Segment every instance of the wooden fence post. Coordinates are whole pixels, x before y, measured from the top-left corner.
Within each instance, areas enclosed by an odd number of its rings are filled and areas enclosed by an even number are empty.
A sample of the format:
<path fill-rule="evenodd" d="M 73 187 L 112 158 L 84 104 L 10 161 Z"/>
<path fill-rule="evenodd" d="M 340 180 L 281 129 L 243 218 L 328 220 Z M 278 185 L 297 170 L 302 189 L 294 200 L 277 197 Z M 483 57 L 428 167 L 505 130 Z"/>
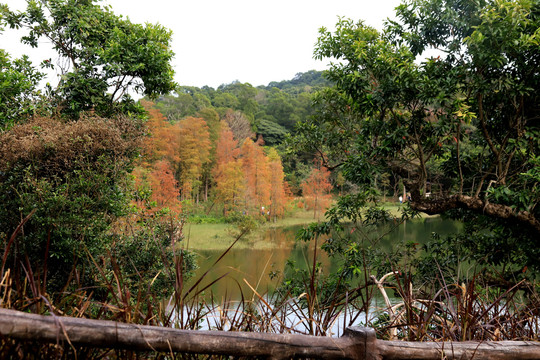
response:
<path fill-rule="evenodd" d="M 357 355 L 357 359 L 368 360 L 381 360 L 382 358 L 378 352 L 376 334 L 375 330 L 371 328 L 354 326 L 352 327 L 348 327 L 345 331 L 343 337 L 347 337 L 352 339 L 356 345 L 355 351 Z"/>

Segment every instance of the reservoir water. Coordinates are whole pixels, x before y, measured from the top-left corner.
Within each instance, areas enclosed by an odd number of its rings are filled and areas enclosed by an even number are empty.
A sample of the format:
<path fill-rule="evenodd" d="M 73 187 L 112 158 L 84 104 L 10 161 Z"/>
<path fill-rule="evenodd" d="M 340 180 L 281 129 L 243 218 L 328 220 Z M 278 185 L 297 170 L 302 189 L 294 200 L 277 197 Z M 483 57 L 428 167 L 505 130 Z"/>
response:
<path fill-rule="evenodd" d="M 272 242 L 274 246 L 268 249 L 232 249 L 213 267 L 214 262 L 224 253 L 220 250 L 196 250 L 199 268 L 193 279 L 197 279 L 209 269 L 211 269 L 200 284 L 201 288 L 221 277 L 217 282 L 204 291 L 206 295 L 212 294 L 214 301 L 248 299 L 254 297 L 254 288 L 261 296 L 272 292 L 279 283 L 287 261 L 294 261 L 297 267 L 306 267 L 311 266 L 313 259 L 313 242 L 309 243 L 295 241 L 295 235 L 302 226 L 293 226 L 293 227 L 269 229 L 264 235 L 266 241 Z M 433 231 L 443 235 L 457 233 L 461 228 L 461 224 L 455 221 L 442 219 L 438 217 L 430 217 L 408 221 L 386 236 L 379 242 L 379 246 L 388 247 L 397 242 L 406 242 L 411 241 L 422 244 L 429 240 Z M 337 271 L 339 264 L 329 259 L 324 252 L 318 249 L 318 259 L 323 265 L 323 271 L 328 272 Z"/>

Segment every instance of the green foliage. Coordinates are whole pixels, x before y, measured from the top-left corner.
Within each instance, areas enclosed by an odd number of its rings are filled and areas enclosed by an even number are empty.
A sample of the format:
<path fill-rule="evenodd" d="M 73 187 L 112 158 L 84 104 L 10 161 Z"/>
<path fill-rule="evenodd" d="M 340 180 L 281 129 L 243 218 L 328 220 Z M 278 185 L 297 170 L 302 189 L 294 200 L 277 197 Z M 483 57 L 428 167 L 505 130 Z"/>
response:
<path fill-rule="evenodd" d="M 153 225 L 147 224 L 134 233 L 127 236 L 121 236 L 112 243 L 110 251 L 109 276 L 112 280 L 113 274 L 117 268 L 123 276 L 124 286 L 131 289 L 139 289 L 139 291 L 148 291 L 158 295 L 162 299 L 170 297 L 174 290 L 176 281 L 175 260 L 181 261 L 184 281 L 192 277 L 197 267 L 194 253 L 183 249 L 174 249 L 170 243 L 169 228 L 163 223 L 159 223 L 158 219 L 152 219 Z"/>
<path fill-rule="evenodd" d="M 44 75 L 36 70 L 32 65 L 27 56 L 12 61 L 5 50 L 0 48 L 0 131 L 8 129 L 16 122 L 36 112 L 38 105 L 36 101 L 39 97 L 39 93 L 36 92 L 37 85 Z"/>
<path fill-rule="evenodd" d="M 226 218 L 226 222 L 234 225 L 234 227 L 229 230 L 230 234 L 235 237 L 239 237 L 242 235 L 246 235 L 252 232 L 258 228 L 260 224 L 258 220 L 253 216 L 249 215 L 245 215 L 238 212 L 231 212 Z"/>
<path fill-rule="evenodd" d="M 206 108 L 212 108 L 223 118 L 229 109 L 242 112 L 250 121 L 255 130 L 271 145 L 282 143 L 285 132 L 293 130 L 294 124 L 305 119 L 312 114 L 311 101 L 311 94 L 329 81 L 322 79 L 322 72 L 311 71 L 306 73 L 299 73 L 294 79 L 277 83 L 275 87 L 270 86 L 255 88 L 249 84 L 244 84 L 237 82 L 222 85 L 216 89 L 206 87 L 200 88 L 185 86 L 177 87 L 175 95 L 160 96 L 156 103 L 156 107 L 171 121 L 177 121 L 188 116 L 194 116 Z"/>
<path fill-rule="evenodd" d="M 319 92 L 316 98 L 317 115 L 297 125 L 290 143 L 296 152 L 318 154 L 329 168 L 341 168 L 344 177 L 360 192 L 376 187 L 383 173 L 396 190 L 404 186 L 411 197 L 409 204 L 413 210 L 436 214 L 448 214 L 467 223 L 468 241 L 460 241 L 463 258 L 510 271 L 506 275 L 512 277 L 512 271 L 528 266 L 537 269 L 540 265 L 538 253 L 526 249 L 533 247 L 540 233 L 540 222 L 537 168 L 540 147 L 538 93 L 540 87 L 538 33 L 540 21 L 539 4 L 537 0 L 465 2 L 458 0 L 405 1 L 397 9 L 397 21 L 387 21 L 384 31 L 380 32 L 360 22 L 340 18 L 333 33 L 322 28 L 315 50 L 315 58 L 330 58 L 333 62 L 325 76 L 336 85 L 333 89 Z M 338 201 L 336 213 L 354 219 L 359 212 L 353 209 L 363 204 Z M 437 49 L 439 56 L 423 58 L 424 51 Z"/>
<path fill-rule="evenodd" d="M 97 6 L 91 1 L 43 0 L 29 2 L 25 12 L 12 12 L 3 8 L 4 21 L 12 28 L 24 27 L 29 29 L 29 34 L 21 38 L 23 42 L 33 47 L 37 47 L 41 38 L 46 38 L 64 61 L 61 80 L 53 95 L 64 113 L 76 120 L 81 111 L 94 110 L 101 116 L 110 116 L 116 113 L 141 112 L 127 93 L 130 89 L 153 98 L 174 89 L 173 72 L 170 62 L 174 54 L 169 48 L 172 33 L 159 25 L 146 24 L 145 26 L 133 23 L 113 14 L 108 7 Z"/>
<path fill-rule="evenodd" d="M 214 224 L 223 223 L 227 220 L 223 217 L 219 217 L 203 215 L 190 215 L 188 218 L 188 223 L 195 224 Z"/>
<path fill-rule="evenodd" d="M 198 88 L 182 86 L 176 88 L 176 94 L 172 95 L 165 95 L 161 96 L 157 99 L 155 107 L 171 122 L 175 122 L 189 116 L 193 116 L 198 117 L 197 114 L 202 111 L 206 111 L 207 109 L 211 109 L 212 105 L 208 96 Z"/>
<path fill-rule="evenodd" d="M 269 90 L 273 88 L 277 88 L 286 92 L 290 94 L 296 94 L 300 91 L 305 90 L 312 90 L 314 91 L 318 89 L 327 87 L 332 84 L 324 77 L 322 72 L 313 70 L 311 70 L 304 73 L 297 73 L 293 79 L 276 82 L 275 81 L 268 84 L 265 90 Z"/>
<path fill-rule="evenodd" d="M 267 118 L 262 118 L 264 119 L 259 120 L 257 127 L 257 133 L 262 135 L 266 145 L 272 146 L 273 145 L 277 145 L 283 142 L 287 134 L 287 130 L 276 122 L 275 121 L 267 120 Z"/>
<path fill-rule="evenodd" d="M 107 242 L 106 232 L 114 219 L 125 214 L 128 200 L 128 189 L 124 180 L 130 168 L 131 160 L 137 149 L 137 140 L 142 134 L 142 129 L 132 120 L 121 118 L 106 121 L 98 118 L 88 118 L 67 125 L 58 120 L 38 119 L 23 125 L 17 125 L 1 136 L 2 151 L 0 173 L 0 200 L 3 204 L 3 210 L 0 215 L 0 226 L 8 235 L 13 232 L 21 220 L 33 211 L 33 215 L 25 225 L 24 232 L 12 254 L 13 266 L 18 267 L 19 260 L 28 257 L 34 272 L 48 271 L 48 278 L 51 289 L 57 289 L 64 285 L 77 263 L 85 262 L 87 252 L 95 256 L 102 253 Z"/>
<path fill-rule="evenodd" d="M 317 294 L 315 301 L 321 310 L 330 306 L 336 301 L 336 296 L 344 294 L 349 290 L 351 284 L 343 280 L 339 274 L 324 274 L 322 271 L 322 265 L 319 261 L 315 265 L 315 272 L 311 269 L 306 269 L 300 268 L 295 262 L 289 261 L 285 264 L 284 278 L 280 285 L 276 290 L 276 293 L 281 296 L 287 295 L 298 298 L 302 307 L 308 307 L 309 297 L 305 296 L 312 286 L 313 294 Z"/>

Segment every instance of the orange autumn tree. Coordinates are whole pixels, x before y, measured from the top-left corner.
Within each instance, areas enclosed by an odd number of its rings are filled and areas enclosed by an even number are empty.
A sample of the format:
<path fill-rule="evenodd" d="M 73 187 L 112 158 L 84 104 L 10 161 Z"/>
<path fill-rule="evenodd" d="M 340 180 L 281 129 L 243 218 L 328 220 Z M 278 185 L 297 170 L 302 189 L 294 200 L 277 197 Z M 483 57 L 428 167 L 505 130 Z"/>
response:
<path fill-rule="evenodd" d="M 149 181 L 152 192 L 151 198 L 156 204 L 159 209 L 166 207 L 172 211 L 180 213 L 181 207 L 179 200 L 180 192 L 177 181 L 174 176 L 174 173 L 167 160 L 161 160 L 154 165 L 153 170 L 149 175 Z"/>
<path fill-rule="evenodd" d="M 211 145 L 209 129 L 205 121 L 202 118 L 188 117 L 175 124 L 179 129 L 179 152 L 181 160 L 179 167 L 179 181 L 181 185 L 182 193 L 182 199 L 192 199 L 195 197 L 198 203 L 198 199 L 203 169 L 203 165 L 209 161 Z"/>
<path fill-rule="evenodd" d="M 135 203 L 137 211 L 131 215 L 135 223 L 144 223 L 148 221 L 156 221 L 160 223 L 166 223 L 172 244 L 181 237 L 181 221 L 182 209 L 179 197 L 180 191 L 178 184 L 174 176 L 174 170 L 180 161 L 179 144 L 179 129 L 168 122 L 158 109 L 152 108 L 153 103 L 142 100 L 143 105 L 148 113 L 147 125 L 149 134 L 144 141 L 142 151 L 142 156 L 139 160 L 133 172 L 136 192 Z"/>
<path fill-rule="evenodd" d="M 202 181 L 204 185 L 204 191 L 203 200 L 208 201 L 208 195 L 213 178 L 212 171 L 216 164 L 216 148 L 221 127 L 221 122 L 219 118 L 219 114 L 213 108 L 203 108 L 197 112 L 196 117 L 202 118 L 208 126 L 209 130 L 209 136 L 211 144 L 209 160 L 203 167 L 202 174 Z"/>
<path fill-rule="evenodd" d="M 168 122 L 158 109 L 153 108 L 153 103 L 142 100 L 142 104 L 148 112 L 148 118 L 147 125 L 149 133 L 143 144 L 142 155 L 133 173 L 135 178 L 135 187 L 138 194 L 138 204 L 140 209 L 147 209 L 150 215 L 167 207 L 174 218 L 181 215 L 181 206 L 179 198 L 180 189 L 178 183 L 174 177 L 174 170 L 180 161 L 179 146 L 179 129 Z"/>
<path fill-rule="evenodd" d="M 221 200 L 223 204 L 223 212 L 225 216 L 231 211 L 239 211 L 244 209 L 244 202 L 245 184 L 244 173 L 242 167 L 242 161 L 238 159 L 224 164 L 222 167 L 220 177 L 216 181 L 216 194 L 219 200 Z"/>
<path fill-rule="evenodd" d="M 239 154 L 238 143 L 234 138 L 233 134 L 226 122 L 222 121 L 216 149 L 216 164 L 212 172 L 216 186 L 215 189 L 217 199 L 223 203 L 223 211 L 225 216 L 230 211 L 237 211 L 241 205 L 242 196 L 245 188 L 244 178 L 244 174 L 241 160 L 238 159 Z"/>
<path fill-rule="evenodd" d="M 229 126 L 225 121 L 221 121 L 220 126 L 220 132 L 218 137 L 218 141 L 216 147 L 216 166 L 213 171 L 214 178 L 215 177 L 219 176 L 221 166 L 238 158 L 240 151 L 238 148 L 238 141 L 234 139 L 234 136 Z"/>
<path fill-rule="evenodd" d="M 119 225 L 124 226 L 129 226 L 130 231 L 139 224 L 144 224 L 153 223 L 152 227 L 158 224 L 165 224 L 170 237 L 171 245 L 181 239 L 182 219 L 182 207 L 179 198 L 179 190 L 178 185 L 171 168 L 166 160 L 161 160 L 154 164 L 153 168 L 136 167 L 133 172 L 135 180 L 135 187 L 136 193 L 134 203 L 134 212 Z"/>
<path fill-rule="evenodd" d="M 286 183 L 284 179 L 284 174 L 281 159 L 277 152 L 274 148 L 270 148 L 267 155 L 270 175 L 270 211 L 274 220 L 280 217 L 282 217 L 285 211 L 285 206 L 288 200 L 286 192 Z"/>
<path fill-rule="evenodd" d="M 241 151 L 242 166 L 245 176 L 245 183 L 244 202 L 246 209 L 261 211 L 264 206 L 265 210 L 270 203 L 270 173 L 268 165 L 268 161 L 259 142 L 255 143 L 249 138 L 246 138 L 240 149 Z"/>
<path fill-rule="evenodd" d="M 308 209 L 314 210 L 314 218 L 317 218 L 318 213 L 320 218 L 320 213 L 328 208 L 331 202 L 331 196 L 330 192 L 333 188 L 329 180 L 330 176 L 330 172 L 327 168 L 323 166 L 320 160 L 316 160 L 313 168 L 308 178 L 301 185 L 305 202 Z"/>
<path fill-rule="evenodd" d="M 163 115 L 160 110 L 152 107 L 154 105 L 152 102 L 141 100 L 142 105 L 144 106 L 148 113 L 147 127 L 149 132 L 149 136 L 145 138 L 142 151 L 143 155 L 143 164 L 150 167 L 156 162 L 165 159 L 170 163 L 171 168 L 176 168 L 180 161 L 179 146 L 179 128 L 171 124 Z"/>

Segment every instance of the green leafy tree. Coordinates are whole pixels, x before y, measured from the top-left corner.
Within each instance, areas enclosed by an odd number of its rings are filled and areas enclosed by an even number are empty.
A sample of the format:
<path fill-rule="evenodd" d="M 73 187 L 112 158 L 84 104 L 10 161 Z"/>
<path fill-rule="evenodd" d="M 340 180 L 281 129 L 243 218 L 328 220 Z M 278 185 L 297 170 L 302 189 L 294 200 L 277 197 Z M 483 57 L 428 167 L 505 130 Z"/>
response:
<path fill-rule="evenodd" d="M 225 93 L 231 94 L 237 99 L 238 103 L 237 107 L 233 108 L 235 110 L 239 110 L 246 114 L 251 121 L 253 121 L 255 115 L 259 109 L 259 105 L 256 100 L 258 90 L 248 83 L 233 82 L 233 83 L 225 85 L 221 85 L 218 89 Z"/>
<path fill-rule="evenodd" d="M 476 260 L 493 265 L 511 265 L 502 269 L 520 271 L 525 266 L 540 268 L 538 240 L 540 233 L 538 158 L 540 143 L 539 107 L 540 21 L 539 2 L 534 0 L 465 2 L 458 0 L 406 1 L 397 8 L 397 20 L 388 22 L 384 31 L 380 32 L 360 22 L 340 18 L 334 33 L 321 29 L 315 52 L 315 57 L 335 59 L 325 75 L 337 86 L 319 96 L 323 112 L 298 127 L 298 144 L 303 150 L 328 155 L 323 159 L 328 167 L 341 167 L 347 180 L 360 186 L 371 187 L 376 177 L 371 174 L 389 172 L 404 184 L 411 196 L 410 207 L 429 214 L 447 214 L 465 221 L 468 242 L 460 242 Z M 440 55 L 422 59 L 422 53 L 435 48 Z"/>
<path fill-rule="evenodd" d="M 108 7 L 102 7 L 89 0 L 82 1 L 62 0 L 28 1 L 28 6 L 25 12 L 14 12 L 2 7 L 2 14 L 5 22 L 12 28 L 24 28 L 28 30 L 28 34 L 22 38 L 23 42 L 33 47 L 38 47 L 40 38 L 46 38 L 60 57 L 58 62 L 61 74 L 61 80 L 54 92 L 55 97 L 65 114 L 76 119 L 80 112 L 94 109 L 100 116 L 110 116 L 115 113 L 137 110 L 127 91 L 131 90 L 152 98 L 160 94 L 172 91 L 175 86 L 173 79 L 174 72 L 170 63 L 174 53 L 170 50 L 171 32 L 159 25 L 148 24 L 144 25 L 135 24 L 112 13 Z"/>
<path fill-rule="evenodd" d="M 271 116 L 277 119 L 277 123 L 285 128 L 292 129 L 294 123 L 291 122 L 291 115 L 294 109 L 291 97 L 287 93 L 283 92 L 277 88 L 272 88 L 269 93 L 267 99 L 266 113 Z"/>
<path fill-rule="evenodd" d="M 263 137 L 265 144 L 270 146 L 277 145 L 283 142 L 286 137 L 288 133 L 287 130 L 276 122 L 270 120 L 266 117 L 259 120 L 257 127 L 257 134 L 259 134 Z"/>

